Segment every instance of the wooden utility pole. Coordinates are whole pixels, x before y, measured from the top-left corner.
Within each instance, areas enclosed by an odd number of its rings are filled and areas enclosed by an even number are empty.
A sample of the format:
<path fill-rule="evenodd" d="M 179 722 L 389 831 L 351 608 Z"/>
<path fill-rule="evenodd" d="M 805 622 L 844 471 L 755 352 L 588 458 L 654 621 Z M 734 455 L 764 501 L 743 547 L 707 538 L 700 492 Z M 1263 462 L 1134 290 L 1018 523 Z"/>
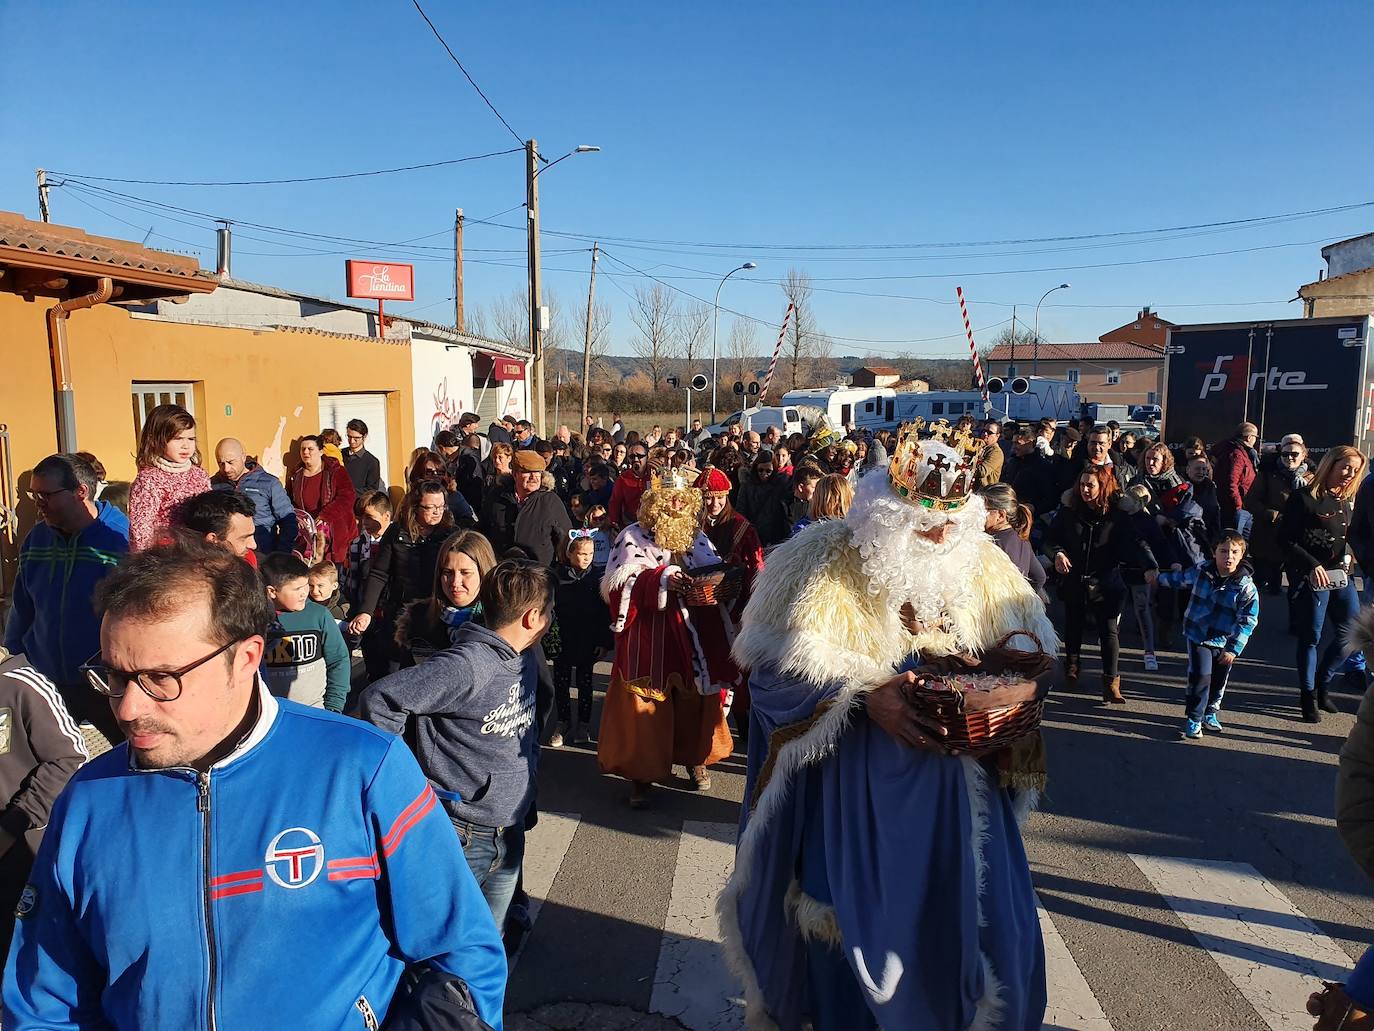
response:
<path fill-rule="evenodd" d="M 1009 376 L 1015 376 L 1015 354 L 1016 332 L 1016 307 L 1014 304 L 1011 318 L 1010 351 L 1008 370 Z"/>
<path fill-rule="evenodd" d="M 578 427 L 578 432 L 585 433 L 586 422 L 589 412 L 589 383 L 594 315 L 594 291 L 596 270 L 598 258 L 598 243 L 593 243 L 587 305 L 582 373 L 582 390 L 581 421 Z"/>
<path fill-rule="evenodd" d="M 543 326 L 541 307 L 541 268 L 538 202 L 538 153 L 536 140 L 530 138 L 526 144 L 528 247 L 528 292 L 531 360 L 534 397 L 531 399 L 536 433 L 539 437 L 545 437 L 544 359 L 542 342 Z"/>
<path fill-rule="evenodd" d="M 463 208 L 457 208 L 455 212 L 454 243 L 454 278 L 455 300 L 455 329 L 460 334 L 465 332 L 465 320 L 463 278 L 463 255 L 462 246 Z"/>
<path fill-rule="evenodd" d="M 50 223 L 49 198 L 49 189 L 45 170 L 40 168 L 36 170 L 39 201 L 40 220 L 45 223 Z"/>

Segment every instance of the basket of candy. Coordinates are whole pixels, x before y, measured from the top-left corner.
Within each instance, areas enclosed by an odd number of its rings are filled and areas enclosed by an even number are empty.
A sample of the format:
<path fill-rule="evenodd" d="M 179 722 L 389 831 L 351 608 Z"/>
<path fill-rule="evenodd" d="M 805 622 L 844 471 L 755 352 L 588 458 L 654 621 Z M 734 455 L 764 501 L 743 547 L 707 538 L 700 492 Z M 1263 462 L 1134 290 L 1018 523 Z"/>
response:
<path fill-rule="evenodd" d="M 685 571 L 689 581 L 681 593 L 685 605 L 697 607 L 727 603 L 737 597 L 742 584 L 743 570 L 738 566 L 718 563 Z"/>

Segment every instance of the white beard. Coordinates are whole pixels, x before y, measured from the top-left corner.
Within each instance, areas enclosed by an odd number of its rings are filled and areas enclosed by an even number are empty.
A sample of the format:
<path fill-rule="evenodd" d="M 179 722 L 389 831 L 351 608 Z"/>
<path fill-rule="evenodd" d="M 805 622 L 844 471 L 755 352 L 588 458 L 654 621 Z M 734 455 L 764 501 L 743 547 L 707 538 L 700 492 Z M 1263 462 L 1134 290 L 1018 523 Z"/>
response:
<path fill-rule="evenodd" d="M 981 497 L 974 495 L 957 511 L 943 512 L 914 505 L 894 495 L 886 476 L 876 475 L 861 478 L 852 507 L 846 518 L 863 561 L 862 568 L 869 580 L 868 591 L 874 595 L 885 594 L 894 608 L 910 601 L 920 622 L 936 627 L 954 603 L 970 591 L 978 566 L 978 545 L 984 533 L 986 509 Z M 918 531 L 933 529 L 947 521 L 953 524 L 943 543 L 938 544 L 919 535 Z M 958 627 L 948 627 L 950 631 L 958 635 Z"/>

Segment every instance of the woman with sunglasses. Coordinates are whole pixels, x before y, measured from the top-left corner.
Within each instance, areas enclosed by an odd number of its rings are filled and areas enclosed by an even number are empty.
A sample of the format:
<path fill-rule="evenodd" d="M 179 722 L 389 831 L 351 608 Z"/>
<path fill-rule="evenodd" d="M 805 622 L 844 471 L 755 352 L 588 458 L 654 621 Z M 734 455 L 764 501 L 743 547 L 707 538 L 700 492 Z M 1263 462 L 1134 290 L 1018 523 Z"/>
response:
<path fill-rule="evenodd" d="M 1261 461 L 1257 477 L 1245 497 L 1244 507 L 1253 517 L 1250 545 L 1250 556 L 1254 565 L 1256 585 L 1265 593 L 1277 594 L 1281 591 L 1283 554 L 1278 541 L 1279 521 L 1293 491 L 1304 487 L 1310 482 L 1312 473 L 1307 461 L 1308 456 L 1302 435 L 1290 434 L 1283 437 L 1277 452 L 1266 456 Z"/>

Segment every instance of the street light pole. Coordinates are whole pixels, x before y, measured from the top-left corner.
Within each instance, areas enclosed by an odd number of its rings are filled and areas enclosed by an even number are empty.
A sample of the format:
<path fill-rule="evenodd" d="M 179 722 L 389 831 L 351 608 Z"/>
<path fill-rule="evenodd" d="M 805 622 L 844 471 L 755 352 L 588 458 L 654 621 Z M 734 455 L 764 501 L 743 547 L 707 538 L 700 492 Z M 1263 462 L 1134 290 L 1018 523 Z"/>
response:
<path fill-rule="evenodd" d="M 525 143 L 526 161 L 529 325 L 530 329 L 531 376 L 536 397 L 532 403 L 536 432 L 539 437 L 546 437 L 545 417 L 543 331 L 543 314 L 541 308 L 541 261 L 540 252 L 538 176 L 545 171 L 572 155 L 600 151 L 598 146 L 581 145 L 539 169 L 539 162 L 543 160 L 538 152 L 536 140 L 530 139 Z"/>
<path fill-rule="evenodd" d="M 1034 324 L 1033 357 L 1032 376 L 1036 375 L 1038 370 L 1038 347 L 1039 341 L 1038 322 L 1040 306 L 1048 295 L 1058 290 L 1070 288 L 1071 284 L 1063 283 L 1046 291 L 1037 303 L 1035 311 Z"/>
<path fill-rule="evenodd" d="M 711 375 L 712 385 L 711 421 L 714 425 L 717 420 L 717 369 L 718 349 L 717 344 L 718 332 L 719 298 L 722 289 L 726 281 L 737 272 L 756 268 L 756 262 L 746 262 L 725 275 L 721 280 L 716 291 L 713 309 L 713 339 Z"/>

